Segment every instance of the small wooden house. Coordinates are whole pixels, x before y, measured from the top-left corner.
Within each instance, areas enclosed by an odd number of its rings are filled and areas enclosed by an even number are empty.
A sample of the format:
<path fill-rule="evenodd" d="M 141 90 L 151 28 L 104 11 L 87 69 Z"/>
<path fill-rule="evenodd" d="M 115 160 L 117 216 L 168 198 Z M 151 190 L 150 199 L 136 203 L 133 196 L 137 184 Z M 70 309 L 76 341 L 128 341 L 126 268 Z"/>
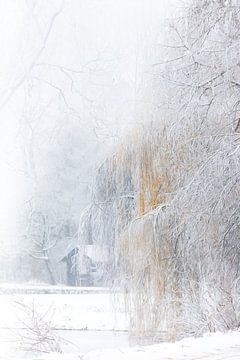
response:
<path fill-rule="evenodd" d="M 62 282 L 69 286 L 89 286 L 100 285 L 102 282 L 102 269 L 108 260 L 108 253 L 105 248 L 98 245 L 80 245 L 75 242 L 77 241 L 72 241 L 68 245 L 64 245 L 60 252 L 60 247 L 58 250 L 58 254 L 57 259 L 61 281 Z"/>

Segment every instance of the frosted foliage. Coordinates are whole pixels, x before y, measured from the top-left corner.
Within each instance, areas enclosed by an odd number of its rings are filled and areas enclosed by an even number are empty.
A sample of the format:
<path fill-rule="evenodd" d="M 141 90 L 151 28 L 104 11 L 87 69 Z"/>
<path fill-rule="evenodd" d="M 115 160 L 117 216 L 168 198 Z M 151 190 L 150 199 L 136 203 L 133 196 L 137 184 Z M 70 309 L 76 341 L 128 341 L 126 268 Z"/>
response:
<path fill-rule="evenodd" d="M 200 334 L 204 332 L 237 328 L 239 324 L 239 265 L 240 257 L 239 242 L 240 238 L 239 177 L 240 150 L 239 133 L 239 94 L 240 8 L 236 1 L 196 1 L 172 24 L 163 50 L 164 59 L 155 64 L 147 93 L 152 100 L 152 120 L 135 128 L 127 139 L 123 140 L 98 171 L 95 183 L 92 206 L 86 213 L 96 226 L 85 220 L 85 226 L 89 226 L 95 234 L 92 238 L 109 245 L 113 260 L 112 277 L 116 279 L 116 284 L 124 289 L 131 330 L 134 335 L 154 337 L 164 332 L 171 341 L 188 333 Z M 148 116 L 142 113 L 142 119 Z"/>

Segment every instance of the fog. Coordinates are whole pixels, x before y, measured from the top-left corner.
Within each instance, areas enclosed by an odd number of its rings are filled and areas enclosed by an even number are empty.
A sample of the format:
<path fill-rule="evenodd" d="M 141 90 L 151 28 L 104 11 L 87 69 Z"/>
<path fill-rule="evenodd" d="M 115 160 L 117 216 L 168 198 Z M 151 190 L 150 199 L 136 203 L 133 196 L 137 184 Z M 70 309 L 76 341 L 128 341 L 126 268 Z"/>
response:
<path fill-rule="evenodd" d="M 239 68 L 240 46 L 240 15 L 239 0 L 0 0 L 0 250 L 0 359 L 25 358 L 27 353 L 35 359 L 70 359 L 123 358 L 172 358 L 204 356 L 210 359 L 226 358 L 223 354 L 239 355 L 239 335 L 240 313 L 239 237 L 240 233 L 239 181 L 240 145 L 240 75 Z M 224 346 L 208 346 L 206 338 L 161 346 L 119 350 L 123 346 L 151 344 L 155 342 L 174 341 L 191 336 L 200 336 L 208 332 L 228 332 L 208 339 L 228 339 Z M 111 343 L 111 351 L 103 350 Z"/>
<path fill-rule="evenodd" d="M 13 257 L 29 247 L 24 230 L 28 218 L 26 207 L 32 199 L 50 192 L 43 186 L 56 180 L 52 174 L 54 171 L 52 161 L 62 161 L 59 147 L 51 159 L 58 136 L 64 141 L 64 136 L 75 127 L 79 134 L 75 139 L 78 144 L 77 156 L 82 156 L 82 160 L 78 162 L 81 174 L 75 175 L 79 180 L 77 202 L 74 212 L 75 217 L 79 216 L 82 209 L 88 204 L 91 191 L 90 186 L 94 172 L 116 140 L 126 133 L 126 129 L 138 121 L 135 116 L 138 96 L 143 80 L 144 72 L 154 59 L 151 57 L 153 46 L 159 41 L 165 18 L 172 15 L 175 11 L 174 2 L 165 1 L 125 0 L 121 1 L 105 0 L 37 1 L 1 0 L 0 5 L 0 44 L 1 48 L 0 71 L 1 100 L 0 104 L 1 122 L 0 140 L 1 181 L 0 224 L 2 256 Z M 69 191 L 70 199 L 65 201 L 70 202 L 73 194 Z"/>

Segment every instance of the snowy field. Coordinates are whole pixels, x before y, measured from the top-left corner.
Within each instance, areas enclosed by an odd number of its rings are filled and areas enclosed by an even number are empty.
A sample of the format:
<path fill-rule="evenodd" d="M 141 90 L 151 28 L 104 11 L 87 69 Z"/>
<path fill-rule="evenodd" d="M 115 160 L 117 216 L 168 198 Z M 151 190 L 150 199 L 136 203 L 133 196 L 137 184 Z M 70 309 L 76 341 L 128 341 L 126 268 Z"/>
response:
<path fill-rule="evenodd" d="M 33 326 L 36 328 L 48 324 L 52 331 L 53 336 L 63 352 L 70 353 L 88 352 L 92 350 L 111 347 L 128 346 L 128 340 L 126 322 L 125 316 L 121 308 L 120 301 L 116 300 L 108 293 L 100 293 L 100 290 L 96 289 L 96 293 L 92 293 L 92 289 L 88 292 L 85 288 L 83 293 L 75 294 L 60 293 L 57 288 L 56 293 L 37 294 L 31 288 L 30 293 L 22 294 L 21 290 L 14 294 L 4 294 L 0 295 L 0 334 L 1 350 L 0 359 L 12 359 L 13 354 L 23 353 L 23 351 L 29 343 L 27 337 L 33 338 L 36 336 L 29 331 Z"/>
<path fill-rule="evenodd" d="M 174 343 L 165 343 L 148 346 L 130 346 L 127 333 L 127 322 L 125 318 L 120 299 L 115 300 L 107 293 L 85 293 L 75 294 L 32 294 L 0 294 L 0 342 L 1 348 L 0 359 L 5 360 L 25 359 L 36 360 L 74 360 L 78 359 L 87 360 L 124 360 L 169 360 L 174 359 L 179 360 L 188 359 L 195 360 L 199 359 L 210 360 L 240 359 L 240 332 L 230 332 L 226 334 L 220 334 L 206 335 L 202 338 L 195 339 L 191 338 Z M 30 344 L 27 338 L 33 336 L 29 329 L 32 324 L 39 325 L 39 321 L 49 325 L 52 329 L 53 337 L 59 345 L 59 352 L 45 353 L 34 351 L 25 352 L 26 346 Z"/>

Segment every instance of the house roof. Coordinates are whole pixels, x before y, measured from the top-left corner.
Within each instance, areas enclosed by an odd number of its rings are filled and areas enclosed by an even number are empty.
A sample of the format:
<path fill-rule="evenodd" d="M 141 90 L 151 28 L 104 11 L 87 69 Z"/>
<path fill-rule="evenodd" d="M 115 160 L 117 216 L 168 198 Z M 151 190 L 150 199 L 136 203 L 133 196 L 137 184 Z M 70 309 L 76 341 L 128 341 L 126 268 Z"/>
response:
<path fill-rule="evenodd" d="M 78 247 L 78 239 L 76 238 L 64 238 L 66 239 L 61 239 L 51 250 L 51 255 L 54 260 L 54 261 L 59 262 L 66 256 L 75 248 Z"/>
<path fill-rule="evenodd" d="M 80 252 L 81 252 L 87 256 L 92 260 L 95 262 L 105 262 L 108 260 L 109 256 L 108 247 L 102 245 L 102 246 L 94 244 L 90 244 L 92 245 L 79 246 L 79 248 Z"/>
<path fill-rule="evenodd" d="M 95 262 L 106 262 L 108 259 L 108 247 L 106 246 L 101 246 L 96 244 L 86 245 L 79 244 L 77 238 L 70 238 L 66 239 L 65 237 L 64 241 L 59 241 L 59 242 L 52 250 L 52 256 L 56 262 L 60 262 L 73 250 L 77 248 L 79 251 L 79 253 L 87 256 L 92 260 Z"/>

